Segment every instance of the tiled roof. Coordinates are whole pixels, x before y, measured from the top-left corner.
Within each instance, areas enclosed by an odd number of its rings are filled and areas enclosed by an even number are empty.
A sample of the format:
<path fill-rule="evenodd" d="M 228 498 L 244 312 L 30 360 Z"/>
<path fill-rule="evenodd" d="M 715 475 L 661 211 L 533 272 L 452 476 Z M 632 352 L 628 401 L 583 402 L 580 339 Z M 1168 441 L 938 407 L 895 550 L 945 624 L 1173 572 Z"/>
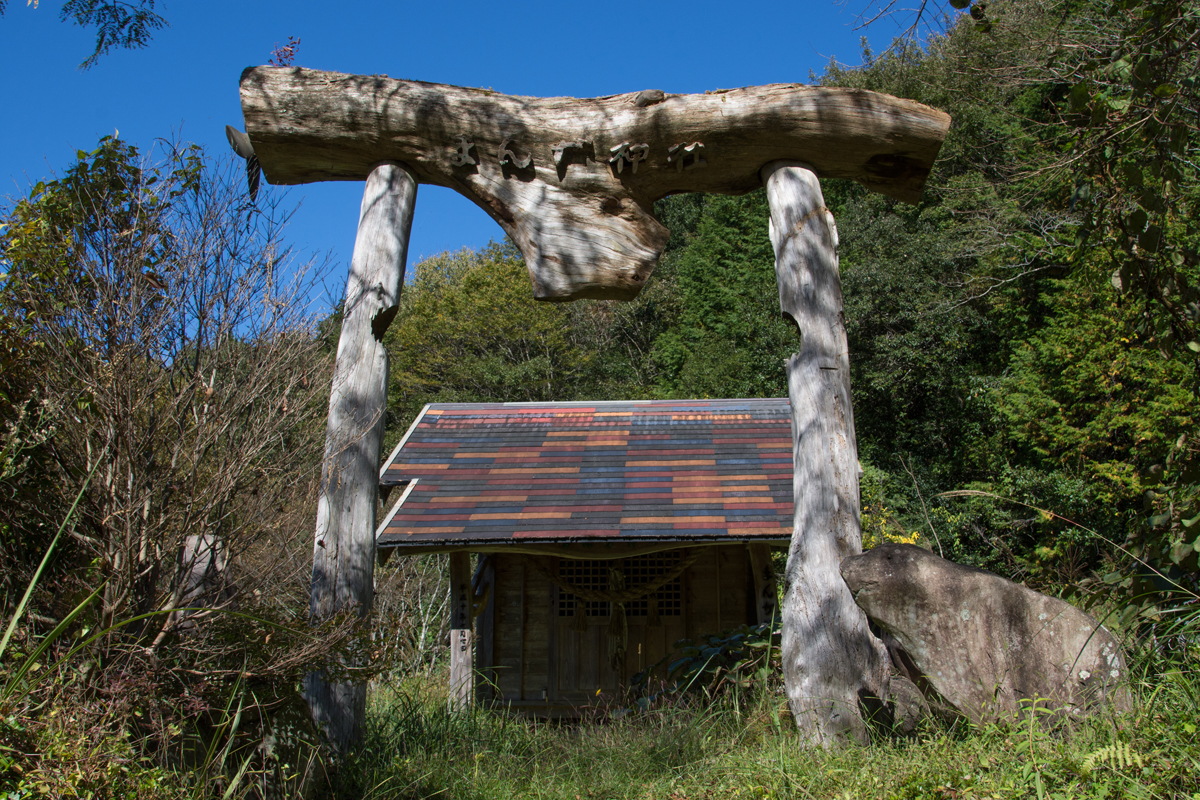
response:
<path fill-rule="evenodd" d="M 382 475 L 383 484 L 407 487 L 402 501 L 379 528 L 380 547 L 491 545 L 523 540 L 529 543 L 678 540 L 787 540 L 791 534 L 793 505 L 790 411 L 787 399 L 644 401 L 581 403 L 433 404 L 426 407 L 388 460 Z"/>

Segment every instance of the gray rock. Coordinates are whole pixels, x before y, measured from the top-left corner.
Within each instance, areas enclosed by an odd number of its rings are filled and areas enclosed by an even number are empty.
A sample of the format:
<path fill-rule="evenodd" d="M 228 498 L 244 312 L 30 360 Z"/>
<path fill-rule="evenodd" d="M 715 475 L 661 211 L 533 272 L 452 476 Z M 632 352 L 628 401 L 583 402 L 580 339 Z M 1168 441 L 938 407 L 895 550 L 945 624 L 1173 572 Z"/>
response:
<path fill-rule="evenodd" d="M 890 677 L 888 704 L 893 717 L 892 729 L 895 734 L 908 735 L 914 733 L 923 718 L 931 717 L 931 709 L 919 688 L 910 680 L 902 674 L 894 674 Z"/>
<path fill-rule="evenodd" d="M 1027 713 L 1032 699 L 1056 717 L 1082 715 L 1106 703 L 1121 711 L 1131 708 L 1126 681 L 1126 662 L 1116 639 L 1093 618 L 1061 600 L 1033 591 L 994 574 L 949 562 L 913 545 L 889 544 L 841 561 L 841 573 L 856 601 L 872 621 L 893 638 L 903 652 L 892 657 L 910 661 L 911 678 L 933 705 L 942 699 L 975 723 L 1009 720 Z"/>
<path fill-rule="evenodd" d="M 634 99 L 634 104 L 641 109 L 658 103 L 665 99 L 665 93 L 661 90 L 645 90 L 638 93 Z"/>
<path fill-rule="evenodd" d="M 887 649 L 892 668 L 888 704 L 893 716 L 892 733 L 907 735 L 915 732 L 921 720 L 930 717 L 948 725 L 961 719 L 962 715 L 957 709 L 942 698 L 921 673 L 895 637 L 877 626 L 873 626 Z"/>

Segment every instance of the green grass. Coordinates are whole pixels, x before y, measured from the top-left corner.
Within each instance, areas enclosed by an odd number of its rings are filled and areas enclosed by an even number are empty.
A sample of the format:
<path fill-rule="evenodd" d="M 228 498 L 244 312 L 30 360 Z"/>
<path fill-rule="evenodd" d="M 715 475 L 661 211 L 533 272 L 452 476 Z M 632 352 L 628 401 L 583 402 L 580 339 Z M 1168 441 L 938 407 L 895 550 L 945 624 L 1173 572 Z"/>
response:
<path fill-rule="evenodd" d="M 1200 751 L 1197 660 L 1193 654 L 1174 667 L 1136 685 L 1137 712 L 1127 716 L 1098 715 L 1069 732 L 1048 733 L 1037 726 L 944 729 L 930 726 L 910 740 L 882 739 L 867 747 L 853 746 L 830 752 L 803 749 L 786 715 L 778 728 L 771 712 L 782 698 L 735 699 L 727 696 L 703 709 L 677 708 L 630 715 L 608 723 L 552 724 L 478 710 L 448 712 L 443 690 L 411 686 L 376 690 L 369 709 L 369 731 L 363 747 L 342 773 L 338 797 L 479 799 L 540 798 L 595 800 L 746 798 L 885 798 L 899 800 L 938 800 L 954 798 L 1200 798 Z"/>
<path fill-rule="evenodd" d="M 803 749 L 778 695 L 726 696 L 702 707 L 656 709 L 604 722 L 546 723 L 483 710 L 447 711 L 444 684 L 417 683 L 376 689 L 370 698 L 367 735 L 362 747 L 340 769 L 332 798 L 389 798 L 611 800 L 707 800 L 711 798 L 883 798 L 890 800 L 957 800 L 961 798 L 1200 798 L 1200 655 L 1194 651 L 1142 656 L 1146 676 L 1135 684 L 1136 712 L 1121 716 L 1100 714 L 1068 731 L 1048 732 L 1037 726 L 944 729 L 931 724 L 912 739 L 887 739 L 827 752 Z M 14 730 L 12 718 L 0 724 L 0 799 L 65 796 L 104 798 L 249 797 L 254 793 L 246 782 L 236 788 L 155 764 L 119 736 L 85 737 L 64 719 L 65 707 L 44 721 L 37 733 Z M 42 752 L 42 760 L 14 759 L 16 749 Z"/>

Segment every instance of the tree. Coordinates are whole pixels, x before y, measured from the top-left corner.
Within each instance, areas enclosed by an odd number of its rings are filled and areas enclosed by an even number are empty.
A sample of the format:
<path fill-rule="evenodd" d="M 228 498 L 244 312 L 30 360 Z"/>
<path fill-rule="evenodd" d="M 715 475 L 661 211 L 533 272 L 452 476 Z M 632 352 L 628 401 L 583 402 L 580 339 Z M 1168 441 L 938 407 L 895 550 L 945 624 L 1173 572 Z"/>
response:
<path fill-rule="evenodd" d="M 764 192 L 758 191 L 741 197 L 669 198 L 659 204 L 668 215 L 680 214 L 684 235 L 679 249 L 670 249 L 659 272 L 673 281 L 673 300 L 677 310 L 673 325 L 655 339 L 650 356 L 657 368 L 660 393 L 675 397 L 765 397 L 786 395 L 786 381 L 782 365 L 794 344 L 794 327 L 785 322 L 778 311 L 778 293 L 774 271 L 774 255 L 767 233 L 767 206 Z"/>
<path fill-rule="evenodd" d="M 167 612 L 192 599 L 185 554 L 203 546 L 220 552 L 230 566 L 215 594 L 226 601 L 280 579 L 277 569 L 294 569 L 297 563 L 277 557 L 287 550 L 288 515 L 308 465 L 319 463 L 320 426 L 313 423 L 321 407 L 327 364 L 306 303 L 317 271 L 294 260 L 279 236 L 287 217 L 274 202 L 247 204 L 230 163 L 213 169 L 195 146 L 169 150 L 158 162 L 149 162 L 131 145 L 107 136 L 60 179 L 37 184 L 8 214 L 0 236 L 0 255 L 8 273 L 0 289 L 0 310 L 8 328 L 17 330 L 25 369 L 39 374 L 40 395 L 54 416 L 55 433 L 42 445 L 62 498 L 84 488 L 81 518 L 63 559 L 77 588 L 104 586 L 96 616 L 103 625 L 153 611 L 156 615 L 120 632 L 153 649 L 181 618 Z M 46 537 L 16 514 L 1 556 L 20 561 L 10 547 L 19 532 L 45 544 Z M 240 575 L 234 591 L 232 563 L 267 557 L 259 570 Z M 60 518 L 66 507 L 41 499 Z M 15 397 L 8 413 L 23 406 Z"/>
<path fill-rule="evenodd" d="M 72 21 L 80 27 L 94 28 L 96 33 L 95 50 L 79 65 L 83 69 L 88 69 L 113 48 L 134 49 L 145 47 L 149 42 L 154 32 L 166 26 L 166 20 L 155 12 L 155 0 L 135 0 L 131 3 L 124 0 L 65 0 L 60 13 L 60 20 Z M 6 11 L 8 0 L 0 0 L 0 16 Z M 34 0 L 32 4 L 36 7 L 38 3 Z"/>
<path fill-rule="evenodd" d="M 1073 199 L 1083 214 L 1077 237 L 1075 262 L 1106 277 L 1135 311 L 1127 328 L 1130 335 L 1180 365 L 1179 383 L 1191 389 L 1193 405 L 1200 396 L 1200 191 L 1195 157 L 1200 148 L 1200 18 L 1193 3 L 1176 0 L 1116 0 L 1096 4 L 1063 31 L 1048 69 L 1056 79 L 1070 86 L 1063 117 L 1075 127 L 1071 164 L 1076 187 Z M 1159 462 L 1146 471 L 1148 520 L 1128 544 L 1142 561 L 1123 575 L 1119 584 L 1152 615 L 1158 602 L 1181 583 L 1195 589 L 1199 580 L 1196 552 L 1200 551 L 1200 432 L 1193 418 L 1171 445 L 1159 449 Z M 1158 432 L 1166 436 L 1173 426 L 1163 425 Z"/>
<path fill-rule="evenodd" d="M 1194 155 L 1200 146 L 1196 76 L 1200 23 L 1193 4 L 1174 0 L 1097 0 L 1080 3 L 987 3 L 956 0 L 952 5 L 970 10 L 922 49 L 911 42 L 898 44 L 881 62 L 893 65 L 890 81 L 904 80 L 916 97 L 950 110 L 957 121 L 942 155 L 939 199 L 957 218 L 956 228 L 973 263 L 963 277 L 995 327 L 996 354 L 1009 374 L 1006 380 L 989 379 L 994 410 L 990 481 L 1032 470 L 1047 479 L 1014 483 L 1047 488 L 1081 480 L 1089 487 L 1082 493 L 1114 505 L 1093 504 L 1078 522 L 1112 536 L 1116 513 L 1124 548 L 1109 555 L 1121 568 L 1108 574 L 1120 594 L 1150 615 L 1176 586 L 1196 586 L 1196 553 L 1200 546 L 1200 438 L 1192 415 L 1178 413 L 1181 393 L 1200 399 L 1200 255 L 1196 208 L 1200 193 Z M 875 63 L 852 78 L 858 82 L 887 76 Z M 1074 342 L 1083 330 L 1105 338 L 1087 348 Z"/>
<path fill-rule="evenodd" d="M 532 298 L 525 266 L 513 247 L 494 244 L 478 252 L 467 251 L 443 254 L 419 263 L 411 284 L 405 288 L 398 317 L 385 337 L 393 354 L 390 407 L 411 420 L 426 402 L 500 402 L 578 399 L 589 374 L 593 352 L 575 329 L 570 305 L 539 303 Z"/>

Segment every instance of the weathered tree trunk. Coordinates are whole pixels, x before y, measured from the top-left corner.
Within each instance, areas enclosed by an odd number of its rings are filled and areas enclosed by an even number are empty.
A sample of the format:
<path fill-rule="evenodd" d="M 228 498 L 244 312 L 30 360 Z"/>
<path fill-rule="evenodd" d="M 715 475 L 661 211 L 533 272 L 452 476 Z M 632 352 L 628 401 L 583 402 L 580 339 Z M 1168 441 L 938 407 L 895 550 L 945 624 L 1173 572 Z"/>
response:
<path fill-rule="evenodd" d="M 417 181 L 405 165 L 386 163 L 374 167 L 367 179 L 347 288 L 331 395 L 316 528 L 310 615 L 315 622 L 350 607 L 365 616 L 373 604 L 376 515 L 380 453 L 387 399 L 388 356 L 381 339 L 398 308 L 417 187 Z M 345 751 L 360 739 L 366 692 L 366 686 L 328 682 L 321 673 L 309 673 L 304 690 L 316 723 L 339 750 Z"/>
<path fill-rule="evenodd" d="M 450 554 L 451 624 L 450 638 L 451 662 L 449 702 L 452 708 L 465 709 L 470 705 L 473 684 L 472 663 L 473 640 L 472 633 L 472 608 L 473 594 L 471 583 L 470 554 L 466 552 L 455 552 Z"/>
<path fill-rule="evenodd" d="M 859 706 L 861 697 L 886 698 L 888 674 L 886 648 L 869 632 L 866 618 L 839 574 L 840 560 L 861 552 L 857 449 L 851 407 L 848 350 L 838 267 L 836 227 L 824 202 L 816 174 L 805 164 L 776 160 L 761 170 L 770 208 L 770 234 L 775 253 L 781 309 L 795 321 L 801 334 L 801 348 L 787 362 L 794 445 L 794 525 L 785 578 L 782 648 L 784 678 L 793 715 L 811 742 L 829 746 L 849 737 L 862 740 L 866 733 Z"/>

